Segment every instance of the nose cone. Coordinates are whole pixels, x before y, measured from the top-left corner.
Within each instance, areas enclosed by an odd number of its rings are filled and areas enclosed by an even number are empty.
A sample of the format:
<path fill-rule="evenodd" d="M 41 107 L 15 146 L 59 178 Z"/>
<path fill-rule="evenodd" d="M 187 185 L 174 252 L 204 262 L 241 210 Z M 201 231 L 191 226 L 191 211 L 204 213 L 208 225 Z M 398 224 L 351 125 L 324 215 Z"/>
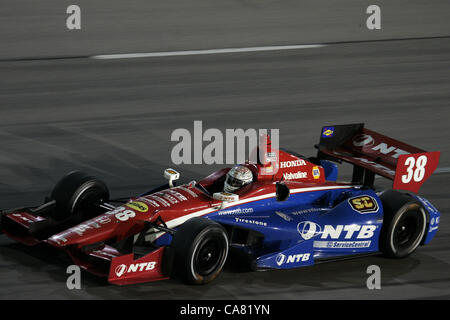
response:
<path fill-rule="evenodd" d="M 105 240 L 113 236 L 117 224 L 117 220 L 110 212 L 86 221 L 82 223 L 50 237 L 47 242 L 53 246 L 61 248 L 70 245 L 78 244 L 79 246 Z"/>
<path fill-rule="evenodd" d="M 78 245 L 79 247 L 98 242 L 104 241 L 116 237 L 122 239 L 130 235 L 140 232 L 144 227 L 144 221 L 150 221 L 155 212 L 144 203 L 138 201 L 134 201 L 106 213 L 91 219 L 72 227 L 49 238 L 47 242 L 51 245 L 60 248 L 71 245 Z"/>

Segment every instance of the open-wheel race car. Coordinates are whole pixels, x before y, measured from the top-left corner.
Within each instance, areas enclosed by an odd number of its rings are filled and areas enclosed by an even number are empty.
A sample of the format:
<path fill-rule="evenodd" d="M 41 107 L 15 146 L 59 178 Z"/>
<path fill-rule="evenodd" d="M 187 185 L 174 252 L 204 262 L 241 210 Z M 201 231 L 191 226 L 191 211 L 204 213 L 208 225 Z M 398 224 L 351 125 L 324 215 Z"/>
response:
<path fill-rule="evenodd" d="M 111 200 L 108 189 L 102 181 L 78 171 L 69 173 L 58 182 L 44 204 L 37 207 L 1 211 L 0 229 L 7 236 L 29 246 L 44 243 L 66 251 L 73 261 L 82 268 L 97 275 L 107 277 L 110 283 L 121 285 L 175 278 L 194 284 L 205 284 L 217 277 L 225 264 L 230 249 L 240 252 L 241 262 L 254 270 L 285 269 L 312 265 L 321 261 L 371 254 L 381 254 L 393 258 L 403 258 L 412 253 L 418 246 L 428 244 L 437 232 L 440 215 L 437 209 L 426 199 L 415 194 L 437 167 L 440 152 L 427 152 L 367 129 L 361 124 L 323 126 L 316 156 L 307 158 L 294 152 L 272 149 L 269 137 L 265 138 L 265 148 L 257 160 L 217 171 L 198 181 L 177 185 L 180 174 L 172 169 L 165 170 L 164 175 L 168 180 L 167 184 L 132 198 Z M 338 163 L 343 161 L 354 165 L 351 182 L 338 182 Z M 374 184 L 376 174 L 394 181 L 392 189 L 376 190 Z"/>

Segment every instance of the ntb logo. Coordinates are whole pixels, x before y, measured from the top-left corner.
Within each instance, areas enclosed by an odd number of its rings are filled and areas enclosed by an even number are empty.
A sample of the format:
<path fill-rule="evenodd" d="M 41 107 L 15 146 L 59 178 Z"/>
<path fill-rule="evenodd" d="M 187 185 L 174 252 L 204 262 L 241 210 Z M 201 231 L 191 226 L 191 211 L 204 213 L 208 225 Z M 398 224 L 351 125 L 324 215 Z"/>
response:
<path fill-rule="evenodd" d="M 283 264 L 287 264 L 303 262 L 309 261 L 310 255 L 309 253 L 299 254 L 292 254 L 287 256 L 282 253 L 279 253 L 276 258 L 276 262 L 278 266 L 282 266 Z"/>

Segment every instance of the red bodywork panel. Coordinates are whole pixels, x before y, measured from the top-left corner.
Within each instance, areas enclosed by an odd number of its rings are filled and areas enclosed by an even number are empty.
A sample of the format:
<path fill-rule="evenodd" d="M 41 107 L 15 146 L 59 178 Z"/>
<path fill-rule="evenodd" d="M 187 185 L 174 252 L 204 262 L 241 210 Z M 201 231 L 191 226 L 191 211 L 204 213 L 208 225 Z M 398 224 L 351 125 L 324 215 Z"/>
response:
<path fill-rule="evenodd" d="M 123 255 L 113 259 L 111 263 L 110 271 L 108 279 L 109 282 L 115 284 L 122 285 L 138 283 L 168 279 L 168 277 L 163 274 L 162 265 L 163 256 L 165 248 L 162 247 L 148 254 L 141 258 L 134 260 L 133 254 Z"/>
<path fill-rule="evenodd" d="M 41 221 L 45 220 L 45 218 L 31 214 L 25 210 L 14 210 L 14 211 L 4 216 L 3 219 L 8 219 L 10 223 L 14 223 L 16 228 L 20 232 L 11 232 L 7 229 L 3 228 L 3 232 L 9 237 L 17 241 L 25 244 L 29 246 L 35 245 L 41 242 L 41 241 L 30 235 L 28 231 L 32 223 Z"/>
<path fill-rule="evenodd" d="M 440 154 L 440 152 L 423 152 L 425 153 L 420 153 L 405 155 L 401 155 L 398 160 L 395 178 L 394 177 L 393 189 L 405 190 L 415 192 L 417 193 L 422 185 L 432 174 L 436 169 L 438 165 Z"/>

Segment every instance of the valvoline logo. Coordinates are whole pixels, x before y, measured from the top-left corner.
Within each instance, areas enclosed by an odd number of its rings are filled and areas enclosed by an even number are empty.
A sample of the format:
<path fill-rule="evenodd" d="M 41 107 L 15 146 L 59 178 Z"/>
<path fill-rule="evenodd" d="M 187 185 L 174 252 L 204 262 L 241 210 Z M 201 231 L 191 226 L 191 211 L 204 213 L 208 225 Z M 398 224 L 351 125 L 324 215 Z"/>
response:
<path fill-rule="evenodd" d="M 332 127 L 324 127 L 322 131 L 322 136 L 323 138 L 327 138 L 332 137 L 334 133 L 334 129 L 336 128 Z"/>

